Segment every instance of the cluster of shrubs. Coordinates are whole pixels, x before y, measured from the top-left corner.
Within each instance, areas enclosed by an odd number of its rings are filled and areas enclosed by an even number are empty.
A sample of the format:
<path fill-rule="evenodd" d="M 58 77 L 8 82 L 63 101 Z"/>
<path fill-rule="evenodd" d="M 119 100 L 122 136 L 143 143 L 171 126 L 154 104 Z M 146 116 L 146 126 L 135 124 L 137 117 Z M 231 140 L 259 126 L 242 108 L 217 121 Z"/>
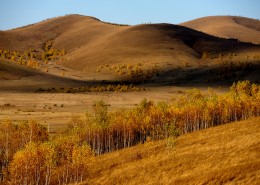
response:
<path fill-rule="evenodd" d="M 69 87 L 71 88 L 62 88 L 64 87 L 58 88 L 49 88 L 45 89 L 41 88 L 37 90 L 37 92 L 41 92 L 58 93 L 75 93 L 94 92 L 122 92 L 141 91 L 145 91 L 149 90 L 147 88 L 134 86 L 133 84 L 127 85 L 123 85 L 119 84 L 115 85 L 111 84 L 112 85 L 106 85 L 90 86 L 86 86 L 75 88 Z"/>
<path fill-rule="evenodd" d="M 35 49 L 31 48 L 22 52 L 18 51 L 3 49 L 5 50 L 0 50 L 0 57 L 6 59 L 13 61 L 21 65 L 30 67 L 36 69 L 38 68 L 41 63 L 41 62 L 47 64 L 49 60 L 63 60 L 63 57 L 66 53 L 64 49 L 60 50 L 55 48 L 53 48 L 53 41 L 51 40 L 45 43 L 43 52 L 38 51 Z M 45 71 L 48 72 L 48 70 Z"/>
<path fill-rule="evenodd" d="M 26 50 L 23 52 L 8 50 L 0 50 L 0 57 L 6 59 L 11 60 L 21 65 L 27 66 L 33 68 L 38 68 L 39 66 L 39 64 L 37 56 L 35 53 L 36 51 L 34 49 L 30 48 L 29 50 Z"/>
<path fill-rule="evenodd" d="M 158 76 L 159 76 L 159 67 L 156 63 L 152 66 L 145 66 L 144 63 L 139 62 L 139 63 L 134 64 L 110 65 L 98 66 L 97 70 L 95 71 L 100 72 L 103 70 L 109 71 L 113 71 L 114 73 L 114 74 L 122 76 L 123 79 L 127 81 L 134 82 L 143 82 L 150 81 L 153 77 Z"/>
<path fill-rule="evenodd" d="M 56 60 L 60 59 L 63 60 L 63 57 L 66 53 L 64 49 L 60 50 L 56 48 L 53 47 L 53 40 L 50 40 L 46 42 L 44 48 L 44 52 L 42 54 L 41 58 L 45 63 L 46 64 L 47 64 L 49 60 Z"/>

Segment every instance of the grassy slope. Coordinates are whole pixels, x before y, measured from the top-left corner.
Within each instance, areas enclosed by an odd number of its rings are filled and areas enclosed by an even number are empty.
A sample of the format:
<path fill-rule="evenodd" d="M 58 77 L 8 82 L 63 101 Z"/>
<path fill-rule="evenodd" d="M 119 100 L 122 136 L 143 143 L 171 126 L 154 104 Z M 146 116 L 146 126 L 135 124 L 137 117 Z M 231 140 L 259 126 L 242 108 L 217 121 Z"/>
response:
<path fill-rule="evenodd" d="M 260 21 L 258 20 L 241 17 L 229 16 L 212 16 L 208 17 L 205 17 L 189 21 L 181 24 L 181 25 L 200 31 L 219 37 L 228 38 L 236 38 L 244 42 L 250 42 L 260 44 Z"/>
<path fill-rule="evenodd" d="M 167 149 L 166 145 L 166 141 L 151 142 L 101 156 L 97 157 L 96 161 L 91 168 L 90 177 L 84 184 L 224 184 L 259 184 L 260 174 L 260 117 L 244 121 L 233 123 L 204 130 L 189 134 L 183 135 L 176 139 L 175 146 L 171 149 Z"/>
<path fill-rule="evenodd" d="M 169 62 L 173 64 L 182 64 L 183 61 L 191 63 L 189 64 L 197 67 L 202 51 L 231 52 L 241 52 L 246 49 L 249 50 L 256 49 L 259 53 L 259 47 L 252 46 L 213 37 L 182 26 L 167 24 L 135 25 L 137 26 L 118 26 L 102 22 L 92 17 L 76 15 L 69 15 L 48 20 L 26 27 L 8 31 L 0 32 L 0 39 L 1 41 L 0 48 L 6 48 L 20 50 L 24 50 L 32 47 L 39 50 L 43 49 L 44 43 L 49 40 L 54 39 L 54 47 L 63 48 L 68 52 L 64 65 L 73 69 L 80 70 L 86 70 L 90 69 L 95 72 L 97 66 L 106 64 L 146 62 L 153 62 L 164 63 Z M 246 31 L 242 33 L 248 35 Z"/>

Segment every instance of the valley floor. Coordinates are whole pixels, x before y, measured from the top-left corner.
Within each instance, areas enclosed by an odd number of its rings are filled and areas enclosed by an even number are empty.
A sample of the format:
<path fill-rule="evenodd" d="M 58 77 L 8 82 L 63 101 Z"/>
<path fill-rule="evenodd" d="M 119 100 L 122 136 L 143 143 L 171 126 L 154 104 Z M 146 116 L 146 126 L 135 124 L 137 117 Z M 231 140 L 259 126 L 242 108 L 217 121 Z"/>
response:
<path fill-rule="evenodd" d="M 74 93 L 45 93 L 23 92 L 10 92 L 0 91 L 0 120 L 12 119 L 13 121 L 36 120 L 41 124 L 49 127 L 51 133 L 55 133 L 60 128 L 62 128 L 69 122 L 73 115 L 83 115 L 86 111 L 90 111 L 94 102 L 102 100 L 109 106 L 109 111 L 117 110 L 123 108 L 131 108 L 138 104 L 145 98 L 156 101 L 169 101 L 172 99 L 184 94 L 190 87 L 172 86 L 170 87 L 164 86 L 158 87 L 147 87 L 148 91 L 136 92 L 116 92 L 84 93 L 72 94 Z M 226 91 L 226 87 L 221 89 L 214 89 L 218 93 Z M 201 87 L 201 91 L 207 91 L 207 87 Z"/>

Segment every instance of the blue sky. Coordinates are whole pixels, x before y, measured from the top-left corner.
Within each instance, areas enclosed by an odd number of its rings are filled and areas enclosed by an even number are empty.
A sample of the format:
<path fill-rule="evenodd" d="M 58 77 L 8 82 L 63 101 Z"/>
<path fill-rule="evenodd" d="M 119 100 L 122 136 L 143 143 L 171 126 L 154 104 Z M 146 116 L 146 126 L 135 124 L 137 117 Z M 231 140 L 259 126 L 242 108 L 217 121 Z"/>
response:
<path fill-rule="evenodd" d="M 213 15 L 234 15 L 260 19 L 260 0 L 0 0 L 0 30 L 5 30 L 38 22 L 50 18 L 70 14 L 77 14 L 93 16 L 98 18 L 104 21 L 125 24 L 129 24 L 133 25 L 147 22 L 158 23 L 171 23 L 176 24 L 201 17 Z"/>

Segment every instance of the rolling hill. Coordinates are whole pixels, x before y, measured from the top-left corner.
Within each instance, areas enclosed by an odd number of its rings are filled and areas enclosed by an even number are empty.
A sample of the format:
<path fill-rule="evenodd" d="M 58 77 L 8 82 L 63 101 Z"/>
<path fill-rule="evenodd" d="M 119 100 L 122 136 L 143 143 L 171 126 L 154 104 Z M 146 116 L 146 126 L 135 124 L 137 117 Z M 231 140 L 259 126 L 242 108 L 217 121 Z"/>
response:
<path fill-rule="evenodd" d="M 205 17 L 197 19 L 182 23 L 183 24 L 180 25 L 185 26 L 198 31 L 201 31 L 208 34 L 213 35 L 217 37 L 228 38 L 234 38 L 239 40 L 243 42 L 249 42 L 253 43 L 260 44 L 260 22 L 259 20 L 242 17 L 234 16 L 211 16 L 209 17 Z"/>
<path fill-rule="evenodd" d="M 83 184 L 167 184 L 250 184 L 254 185 L 259 184 L 260 172 L 260 158 L 259 154 L 260 146 L 260 126 L 260 118 L 254 118 L 246 121 L 237 122 L 183 135 L 176 139 L 173 145 L 168 145 L 166 140 L 162 141 L 150 142 L 126 149 L 120 151 L 114 152 L 97 157 L 97 159 L 89 170 L 89 177 Z"/>
<path fill-rule="evenodd" d="M 206 72 L 219 67 L 219 60 L 231 62 L 232 56 L 232 63 L 245 62 L 250 62 L 257 63 L 260 53 L 260 46 L 253 44 L 240 42 L 235 39 L 227 39 L 215 37 L 180 25 L 164 24 L 147 24 L 131 26 L 114 24 L 103 22 L 93 17 L 77 15 L 69 15 L 50 19 L 38 23 L 7 31 L 0 31 L 0 49 L 4 50 L 24 52 L 30 48 L 34 50 L 36 55 L 40 58 L 48 41 L 51 41 L 54 48 L 63 49 L 67 52 L 62 61 L 53 60 L 52 63 L 56 63 L 68 69 L 66 73 L 68 77 L 72 76 L 69 71 L 74 69 L 74 73 L 80 72 L 79 79 L 116 80 L 129 80 L 129 74 L 137 71 L 150 74 L 149 81 L 164 82 L 170 83 L 179 79 L 185 80 L 187 75 L 194 77 L 206 76 Z M 248 33 L 258 39 L 258 29 L 257 24 L 253 24 L 253 20 L 249 19 L 238 19 L 239 25 L 247 25 L 246 29 L 257 32 L 254 34 Z M 49 68 L 51 74 L 59 76 L 63 71 L 53 67 L 53 65 L 39 65 Z M 226 23 L 223 22 L 224 27 L 218 29 L 223 31 L 226 24 L 228 24 L 235 17 L 222 18 L 230 21 Z M 97 68 L 107 66 L 107 69 L 97 73 Z M 130 70 L 125 68 L 128 65 L 137 66 Z M 157 71 L 151 75 L 151 71 L 157 66 Z M 253 76 L 257 76 L 258 70 L 253 70 Z M 244 34 L 247 30 L 242 30 Z M 123 65 L 125 69 L 120 69 Z M 215 21 L 210 19 L 208 22 Z M 188 25 L 188 22 L 182 25 Z M 258 65 L 255 69 L 259 69 Z M 115 70 L 117 74 L 112 71 Z M 136 76 L 140 75 L 138 72 Z M 199 81 L 204 80 L 200 78 Z"/>
<path fill-rule="evenodd" d="M 196 65 L 201 57 L 202 51 L 221 52 L 241 52 L 241 50 L 255 48 L 259 49 L 259 47 L 230 40 L 221 39 L 205 34 L 196 31 L 182 26 L 167 24 L 153 24 L 130 26 L 123 26 L 101 22 L 97 19 L 91 17 L 76 15 L 69 15 L 48 20 L 32 25 L 8 31 L 1 32 L 0 36 L 1 43 L 0 48 L 7 48 L 13 50 L 24 50 L 32 47 L 42 51 L 45 41 L 54 40 L 54 47 L 60 48 L 64 48 L 68 53 L 66 60 L 64 65 L 73 69 L 80 70 L 93 66 L 101 65 L 105 63 L 109 64 L 124 63 L 131 63 L 143 61 L 152 62 L 168 62 L 179 63 L 180 61 L 189 60 L 192 64 Z"/>

